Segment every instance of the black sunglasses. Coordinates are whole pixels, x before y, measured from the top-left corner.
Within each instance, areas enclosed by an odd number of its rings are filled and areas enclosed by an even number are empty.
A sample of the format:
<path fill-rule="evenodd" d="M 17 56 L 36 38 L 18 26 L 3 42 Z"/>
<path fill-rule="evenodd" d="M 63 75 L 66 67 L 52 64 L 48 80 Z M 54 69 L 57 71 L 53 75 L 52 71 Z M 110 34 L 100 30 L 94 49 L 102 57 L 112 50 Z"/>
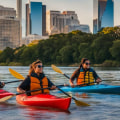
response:
<path fill-rule="evenodd" d="M 41 65 L 36 66 L 39 68 L 43 68 L 45 66 Z"/>
<path fill-rule="evenodd" d="M 87 65 L 91 65 L 91 63 L 84 63 Z"/>

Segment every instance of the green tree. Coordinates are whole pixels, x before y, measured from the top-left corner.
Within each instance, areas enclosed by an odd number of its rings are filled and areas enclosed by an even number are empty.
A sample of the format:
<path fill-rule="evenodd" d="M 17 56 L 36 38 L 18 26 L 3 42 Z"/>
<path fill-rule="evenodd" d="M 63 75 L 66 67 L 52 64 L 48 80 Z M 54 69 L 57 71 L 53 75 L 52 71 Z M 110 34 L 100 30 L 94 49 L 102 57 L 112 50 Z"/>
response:
<path fill-rule="evenodd" d="M 12 48 L 7 47 L 0 55 L 0 62 L 4 62 L 7 63 L 12 62 L 14 58 L 14 53 L 13 55 L 14 51 Z"/>
<path fill-rule="evenodd" d="M 73 57 L 72 52 L 73 54 L 73 48 L 72 47 L 68 45 L 69 46 L 66 46 L 62 48 L 61 48 L 59 52 L 61 56 L 61 60 L 63 64 L 69 64 L 73 63 Z"/>
<path fill-rule="evenodd" d="M 111 57 L 112 59 L 112 57 L 109 51 L 109 48 L 112 46 L 113 42 L 114 39 L 109 35 L 101 35 L 101 36 L 96 38 L 93 42 L 91 47 L 92 47 L 94 58 L 96 63 L 101 63 L 105 61 L 105 60 L 109 60 Z"/>
<path fill-rule="evenodd" d="M 120 40 L 116 40 L 115 42 L 114 40 L 112 47 L 110 48 L 110 52 L 114 59 L 118 61 L 120 61 Z"/>

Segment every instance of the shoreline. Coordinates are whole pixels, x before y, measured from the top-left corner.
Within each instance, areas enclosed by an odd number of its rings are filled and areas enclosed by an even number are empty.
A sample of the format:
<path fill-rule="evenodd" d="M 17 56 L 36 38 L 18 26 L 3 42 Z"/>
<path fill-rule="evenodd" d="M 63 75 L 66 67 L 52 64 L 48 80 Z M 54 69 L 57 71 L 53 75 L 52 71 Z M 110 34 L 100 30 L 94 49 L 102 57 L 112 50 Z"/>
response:
<path fill-rule="evenodd" d="M 101 64 L 93 64 L 90 66 L 95 67 L 120 67 L 120 64 L 116 62 L 117 64 L 113 64 L 115 63 L 115 61 L 111 61 L 113 62 L 108 63 L 110 62 L 107 63 L 105 62 Z M 23 65 L 22 63 L 16 62 L 12 62 L 8 63 L 0 63 L 0 66 L 30 66 L 28 65 Z M 79 63 L 77 63 L 68 65 L 62 64 L 55 64 L 56 66 L 65 67 L 63 66 L 70 67 L 79 67 Z M 49 67 L 52 65 L 45 65 L 45 67 Z"/>

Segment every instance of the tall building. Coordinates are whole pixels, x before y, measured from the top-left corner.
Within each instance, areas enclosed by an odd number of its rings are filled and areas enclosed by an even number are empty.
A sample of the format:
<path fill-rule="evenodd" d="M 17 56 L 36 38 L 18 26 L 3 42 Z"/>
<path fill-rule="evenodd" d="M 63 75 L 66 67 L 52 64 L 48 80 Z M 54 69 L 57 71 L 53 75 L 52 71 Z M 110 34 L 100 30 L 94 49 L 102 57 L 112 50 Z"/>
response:
<path fill-rule="evenodd" d="M 21 25 L 22 22 L 22 0 L 17 0 L 17 17 L 20 22 Z"/>
<path fill-rule="evenodd" d="M 2 50 L 6 48 L 7 47 L 15 48 L 20 46 L 20 22 L 17 18 L 16 20 L 16 11 L 12 8 L 11 8 L 0 6 L 0 50 Z"/>
<path fill-rule="evenodd" d="M 70 32 L 74 30 L 80 30 L 84 32 L 88 32 L 89 30 L 89 26 L 84 25 L 80 25 L 80 22 L 79 22 L 77 14 L 76 15 L 75 11 L 63 11 L 62 13 L 59 11 L 47 11 L 46 22 L 46 28 L 47 32 L 49 35 L 53 34 L 66 33 Z"/>
<path fill-rule="evenodd" d="M 46 36 L 46 5 L 42 5 L 42 35 L 45 36 Z"/>
<path fill-rule="evenodd" d="M 105 27 L 113 27 L 114 25 L 114 1 L 112 0 L 94 0 L 93 3 L 93 33 L 96 33 L 100 30 Z"/>
<path fill-rule="evenodd" d="M 26 4 L 26 35 L 32 34 L 36 34 L 41 35 L 41 36 L 46 34 L 46 6 L 41 4 L 43 3 L 41 2 L 29 2 L 29 4 Z"/>
<path fill-rule="evenodd" d="M 30 14 L 28 13 L 30 13 L 29 9 L 30 10 L 29 8 L 29 4 L 26 4 L 26 36 L 30 34 L 31 33 L 30 30 Z"/>
<path fill-rule="evenodd" d="M 20 42 L 22 39 L 22 0 L 17 0 L 17 17 L 16 15 L 17 18 L 20 22 Z"/>

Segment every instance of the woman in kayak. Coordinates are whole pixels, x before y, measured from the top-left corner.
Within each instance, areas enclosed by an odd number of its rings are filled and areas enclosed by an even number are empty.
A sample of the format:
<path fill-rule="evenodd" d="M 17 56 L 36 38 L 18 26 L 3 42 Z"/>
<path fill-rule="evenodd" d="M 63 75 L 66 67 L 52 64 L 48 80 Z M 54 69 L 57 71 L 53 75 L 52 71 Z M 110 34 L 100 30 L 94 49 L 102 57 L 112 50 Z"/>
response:
<path fill-rule="evenodd" d="M 29 74 L 27 77 L 20 85 L 17 89 L 17 92 L 22 93 L 26 92 L 24 91 L 34 90 L 38 89 L 51 87 L 50 89 L 55 89 L 56 87 L 45 75 L 43 72 L 43 65 L 41 61 L 39 60 L 38 60 L 34 62 L 30 65 Z M 49 94 L 49 89 L 43 89 L 42 90 L 34 92 L 29 93 L 28 95 L 34 95 L 38 94 L 43 93 Z"/>
<path fill-rule="evenodd" d="M 84 85 L 82 86 L 89 85 L 93 85 L 94 83 L 98 83 L 102 81 L 95 71 L 91 68 L 90 69 L 90 64 L 91 64 L 89 59 L 85 58 L 84 57 L 81 61 L 79 68 L 76 70 L 75 71 L 72 75 L 69 81 L 71 86 L 71 87 L 75 87 L 74 83 L 75 77 L 77 80 L 77 85 L 82 85 L 80 86 Z"/>

